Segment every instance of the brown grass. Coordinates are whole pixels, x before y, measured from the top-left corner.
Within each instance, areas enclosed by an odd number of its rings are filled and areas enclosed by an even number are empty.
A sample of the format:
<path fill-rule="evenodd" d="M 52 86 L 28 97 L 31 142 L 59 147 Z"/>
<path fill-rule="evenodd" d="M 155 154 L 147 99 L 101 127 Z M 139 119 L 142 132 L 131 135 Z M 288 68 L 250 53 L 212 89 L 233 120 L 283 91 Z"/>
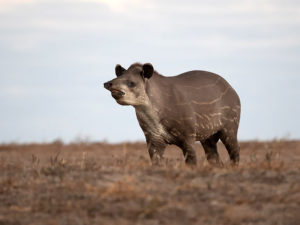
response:
<path fill-rule="evenodd" d="M 34 144 L 20 145 L 16 144 L 0 145 L 0 225 L 37 224 L 75 224 L 116 224 L 120 225 L 129 224 L 231 224 L 298 225 L 300 220 L 300 141 L 281 141 L 267 142 L 241 142 L 241 162 L 239 168 L 231 168 L 226 151 L 221 143 L 219 152 L 224 163 L 225 168 L 214 168 L 207 164 L 201 146 L 197 144 L 198 166 L 192 169 L 184 165 L 181 151 L 175 147 L 170 147 L 166 150 L 164 164 L 160 167 L 151 167 L 145 143 L 125 143 L 112 145 L 105 143 L 89 143 L 81 142 L 66 145 L 58 141 L 48 144 Z"/>

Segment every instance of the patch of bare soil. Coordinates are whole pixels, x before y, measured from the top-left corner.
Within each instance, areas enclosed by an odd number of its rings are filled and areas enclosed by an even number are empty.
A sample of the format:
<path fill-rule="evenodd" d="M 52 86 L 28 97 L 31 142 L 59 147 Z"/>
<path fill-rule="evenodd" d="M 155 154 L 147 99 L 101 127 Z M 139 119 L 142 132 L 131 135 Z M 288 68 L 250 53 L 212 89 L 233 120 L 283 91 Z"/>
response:
<path fill-rule="evenodd" d="M 225 165 L 225 168 L 215 168 L 208 165 L 205 159 L 202 147 L 197 145 L 198 166 L 194 169 L 184 166 L 182 152 L 177 147 L 169 147 L 165 153 L 165 161 L 161 167 L 151 167 L 145 144 L 141 143 L 125 143 L 112 145 L 104 143 L 75 143 L 66 145 L 58 141 L 48 144 L 36 144 L 20 145 L 16 144 L 0 145 L 0 225 L 39 224 L 47 225 L 82 224 L 108 224 L 112 225 L 139 224 L 155 225 L 160 224 L 234 224 L 241 225 L 245 224 L 268 225 L 298 225 L 300 220 L 300 141 L 245 142 L 241 143 L 241 160 L 239 168 L 231 168 L 224 145 L 219 145 L 221 158 Z"/>

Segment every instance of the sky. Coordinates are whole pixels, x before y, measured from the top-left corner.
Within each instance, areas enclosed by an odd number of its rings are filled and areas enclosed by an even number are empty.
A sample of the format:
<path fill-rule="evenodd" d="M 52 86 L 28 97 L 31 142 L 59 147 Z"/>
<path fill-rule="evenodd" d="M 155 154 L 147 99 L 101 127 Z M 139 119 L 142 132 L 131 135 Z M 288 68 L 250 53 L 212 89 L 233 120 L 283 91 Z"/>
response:
<path fill-rule="evenodd" d="M 126 68 L 135 62 L 150 62 L 159 73 L 170 77 L 190 70 L 207 70 L 223 76 L 234 88 L 241 98 L 242 108 L 239 140 L 268 140 L 285 138 L 300 139 L 300 85 L 300 1 L 296 0 L 160 0 L 0 0 L 0 143 L 21 142 L 48 142 L 59 139 L 65 142 L 80 140 L 117 142 L 128 141 L 143 141 L 144 137 L 136 119 L 134 108 L 130 106 L 119 106 L 104 87 L 103 83 L 115 77 L 114 68 L 117 63 Z"/>

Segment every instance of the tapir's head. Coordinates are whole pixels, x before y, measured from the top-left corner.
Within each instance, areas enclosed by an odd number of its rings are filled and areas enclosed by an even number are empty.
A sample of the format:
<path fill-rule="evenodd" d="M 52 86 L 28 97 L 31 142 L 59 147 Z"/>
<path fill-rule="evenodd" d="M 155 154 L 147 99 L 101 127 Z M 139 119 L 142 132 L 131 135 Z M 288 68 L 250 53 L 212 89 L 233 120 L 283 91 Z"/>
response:
<path fill-rule="evenodd" d="M 147 100 L 145 84 L 147 80 L 151 78 L 154 72 L 153 66 L 149 63 L 143 64 L 136 63 L 132 65 L 126 70 L 120 64 L 116 65 L 115 71 L 117 78 L 114 79 L 105 83 L 104 82 L 104 87 L 110 91 L 112 96 L 119 104 L 124 105 L 131 105 L 135 106 L 139 105 L 143 105 Z"/>

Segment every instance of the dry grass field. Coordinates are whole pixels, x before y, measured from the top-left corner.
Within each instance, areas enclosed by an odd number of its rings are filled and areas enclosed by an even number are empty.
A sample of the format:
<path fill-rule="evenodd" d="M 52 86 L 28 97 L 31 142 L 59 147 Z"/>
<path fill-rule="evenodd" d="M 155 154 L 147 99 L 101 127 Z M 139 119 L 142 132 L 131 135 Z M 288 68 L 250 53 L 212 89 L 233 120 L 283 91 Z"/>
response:
<path fill-rule="evenodd" d="M 20 145 L 16 144 L 0 145 L 0 225 L 21 225 L 25 224 L 38 225 L 64 225 L 68 224 L 75 225 L 107 224 L 111 225 L 140 224 L 152 225 L 161 224 L 171 225 L 196 224 L 221 225 L 232 224 L 241 225 L 245 224 L 266 225 L 300 225 L 300 141 L 276 141 L 269 142 L 241 142 L 241 160 L 239 168 L 231 168 L 223 145 L 219 144 L 221 157 L 225 168 L 214 168 L 207 164 L 201 145 L 197 145 L 198 164 L 196 168 L 189 168 L 184 165 L 181 151 L 175 147 L 168 147 L 165 153 L 165 161 L 161 167 L 151 167 L 145 143 L 125 143 L 112 145 L 105 143 L 90 143 L 80 142 L 66 145 L 58 141 L 47 144 L 36 144 Z"/>

